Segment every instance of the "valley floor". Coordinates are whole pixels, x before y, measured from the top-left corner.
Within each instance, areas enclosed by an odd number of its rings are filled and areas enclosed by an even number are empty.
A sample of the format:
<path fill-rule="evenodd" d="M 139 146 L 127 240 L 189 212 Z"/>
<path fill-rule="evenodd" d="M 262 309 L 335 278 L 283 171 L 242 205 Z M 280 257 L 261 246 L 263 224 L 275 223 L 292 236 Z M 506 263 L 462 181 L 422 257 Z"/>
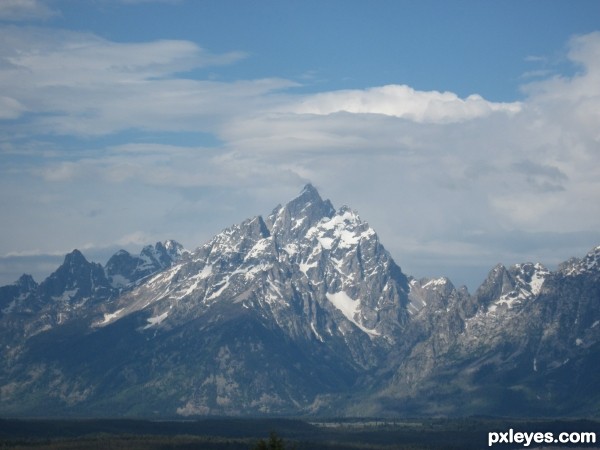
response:
<path fill-rule="evenodd" d="M 267 440 L 272 431 L 283 440 L 286 449 L 360 450 L 425 449 L 488 449 L 488 433 L 506 431 L 512 429 L 524 432 L 595 432 L 600 438 L 600 420 L 552 420 L 477 418 L 451 419 L 337 419 L 331 420 L 255 419 L 216 418 L 193 421 L 154 421 L 121 419 L 85 420 L 32 420 L 0 419 L 0 449 L 23 450 L 120 449 L 179 450 L 203 449 L 220 450 L 253 449 L 261 438 Z M 490 448 L 527 448 L 522 445 L 497 444 Z M 582 444 L 570 446 L 577 449 L 600 448 L 600 443 L 595 443 L 596 447 Z"/>

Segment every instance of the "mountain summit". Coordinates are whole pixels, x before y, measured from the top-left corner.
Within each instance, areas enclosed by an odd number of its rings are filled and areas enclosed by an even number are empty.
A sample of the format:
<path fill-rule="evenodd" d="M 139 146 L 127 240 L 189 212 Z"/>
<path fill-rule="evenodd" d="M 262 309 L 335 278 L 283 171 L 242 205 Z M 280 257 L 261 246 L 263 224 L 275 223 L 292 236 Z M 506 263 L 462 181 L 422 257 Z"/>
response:
<path fill-rule="evenodd" d="M 277 206 L 267 217 L 257 216 L 229 227 L 190 253 L 173 240 L 145 247 L 138 257 L 120 250 L 103 266 L 88 262 L 78 250 L 68 255 L 60 268 L 38 286 L 30 277 L 23 277 L 14 285 L 0 288 L 0 336 L 6 356 L 0 364 L 1 414 L 26 414 L 152 416 L 291 414 L 358 415 L 439 414 L 439 410 L 464 414 L 533 413 L 543 410 L 558 414 L 590 410 L 573 402 L 576 386 L 563 374 L 572 369 L 578 382 L 590 382 L 600 340 L 599 273 L 595 251 L 581 260 L 573 260 L 554 273 L 538 264 L 519 264 L 507 269 L 499 264 L 473 296 L 446 278 L 418 280 L 405 275 L 379 241 L 376 232 L 349 207 L 334 208 L 310 183 L 289 203 Z M 587 398 L 600 398 L 599 391 L 586 392 Z M 569 397 L 571 401 L 566 408 L 556 400 Z M 525 394 L 517 399 L 510 395 L 516 389 Z"/>

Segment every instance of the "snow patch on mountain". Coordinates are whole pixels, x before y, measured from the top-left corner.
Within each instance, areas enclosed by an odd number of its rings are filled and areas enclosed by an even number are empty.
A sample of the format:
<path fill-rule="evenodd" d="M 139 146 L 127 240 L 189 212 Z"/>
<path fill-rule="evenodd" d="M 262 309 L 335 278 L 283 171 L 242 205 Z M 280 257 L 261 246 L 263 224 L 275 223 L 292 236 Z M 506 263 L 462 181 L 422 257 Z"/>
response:
<path fill-rule="evenodd" d="M 146 329 L 153 327 L 151 326 L 159 325 L 167 318 L 169 313 L 168 312 L 168 311 L 156 316 L 147 319 L 148 324 L 143 328 Z"/>
<path fill-rule="evenodd" d="M 371 336 L 378 336 L 381 334 L 373 329 L 369 329 L 363 326 L 360 322 L 355 319 L 356 315 L 360 310 L 360 300 L 355 300 L 349 297 L 347 293 L 343 291 L 340 291 L 336 293 L 327 293 L 326 296 L 329 301 L 350 321 L 360 329 Z"/>
<path fill-rule="evenodd" d="M 103 318 L 101 322 L 97 322 L 92 326 L 103 326 L 108 324 L 120 317 L 121 314 L 124 310 L 124 308 L 121 308 L 112 313 L 105 313 Z"/>
<path fill-rule="evenodd" d="M 319 223 L 308 230 L 305 237 L 310 240 L 316 238 L 324 249 L 329 250 L 333 248 L 340 249 L 350 249 L 354 247 L 363 239 L 367 239 L 375 235 L 375 232 L 366 224 L 361 221 L 359 216 L 355 212 L 344 206 L 331 218 L 323 218 Z"/>
<path fill-rule="evenodd" d="M 422 287 L 424 289 L 430 287 L 434 289 L 440 286 L 444 286 L 448 283 L 448 279 L 444 277 L 440 277 L 442 278 L 432 279 L 424 284 Z"/>

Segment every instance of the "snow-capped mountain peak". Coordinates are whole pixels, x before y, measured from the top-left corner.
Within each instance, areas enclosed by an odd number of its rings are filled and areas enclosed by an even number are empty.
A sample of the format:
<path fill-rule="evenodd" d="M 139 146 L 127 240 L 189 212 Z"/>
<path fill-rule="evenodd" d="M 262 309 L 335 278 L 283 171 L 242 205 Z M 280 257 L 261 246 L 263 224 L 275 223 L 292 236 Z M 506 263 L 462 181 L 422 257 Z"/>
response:
<path fill-rule="evenodd" d="M 504 308 L 511 309 L 521 304 L 525 301 L 538 295 L 546 278 L 550 273 L 548 269 L 539 263 L 526 263 L 522 264 L 516 264 L 507 269 L 503 266 L 499 264 L 491 271 L 486 281 L 479 289 L 477 293 L 480 299 L 484 299 L 487 306 L 487 312 L 496 313 L 499 308 Z"/>
<path fill-rule="evenodd" d="M 312 185 L 307 185 L 300 195 L 282 207 L 277 207 L 266 221 L 257 216 L 224 230 L 183 260 L 140 285 L 106 312 L 99 324 L 106 325 L 141 308 L 151 310 L 148 326 L 164 326 L 204 315 L 215 305 L 226 303 L 253 310 L 263 317 L 268 317 L 287 333 L 297 334 L 303 328 L 303 334 L 324 342 L 326 336 L 338 336 L 349 345 L 355 339 L 382 337 L 391 342 L 406 319 L 406 279 L 379 241 L 373 229 L 348 207 L 342 207 L 336 212 L 328 200 L 324 201 Z M 291 312 L 298 308 L 308 308 L 314 312 L 306 316 L 297 316 Z"/>
<path fill-rule="evenodd" d="M 576 258 L 572 258 L 561 265 L 558 269 L 567 276 L 574 276 L 595 271 L 600 267 L 600 245 L 589 251 L 583 259 Z"/>
<path fill-rule="evenodd" d="M 266 223 L 272 234 L 277 237 L 278 242 L 284 245 L 292 242 L 305 235 L 308 230 L 323 218 L 330 217 L 335 214 L 335 210 L 329 200 L 323 200 L 317 191 L 312 185 L 307 184 L 298 196 L 283 206 L 276 207 L 268 217 Z"/>
<path fill-rule="evenodd" d="M 165 241 L 164 240 L 163 245 L 168 254 L 175 260 L 181 257 L 190 252 L 183 247 L 183 245 L 172 239 L 169 239 Z"/>
<path fill-rule="evenodd" d="M 189 253 L 182 245 L 173 240 L 168 240 L 164 242 L 158 242 L 154 245 L 146 245 L 138 256 L 132 255 L 125 250 L 120 250 L 109 259 L 105 267 L 105 272 L 113 288 L 124 288 L 152 274 L 171 266 L 175 262 L 179 260 Z"/>

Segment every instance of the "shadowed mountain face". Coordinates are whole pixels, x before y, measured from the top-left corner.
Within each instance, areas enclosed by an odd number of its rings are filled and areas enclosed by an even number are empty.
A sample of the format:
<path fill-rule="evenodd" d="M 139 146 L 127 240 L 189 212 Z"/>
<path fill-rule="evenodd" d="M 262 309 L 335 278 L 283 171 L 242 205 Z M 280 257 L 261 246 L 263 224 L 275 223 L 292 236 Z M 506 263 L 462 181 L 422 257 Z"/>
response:
<path fill-rule="evenodd" d="M 572 259 L 553 273 L 539 264 L 497 265 L 473 296 L 464 287 L 456 289 L 447 278 L 417 280 L 405 275 L 381 244 L 374 230 L 348 207 L 334 208 L 329 200 L 323 200 L 313 186 L 307 185 L 300 195 L 265 218 L 258 216 L 226 229 L 191 253 L 172 240 L 144 248 L 138 257 L 121 250 L 103 266 L 89 262 L 76 250 L 66 256 L 64 264 L 39 285 L 25 274 L 15 284 L 0 288 L 0 335 L 3 357 L 0 366 L 0 415 L 143 416 L 247 415 L 266 414 L 377 415 L 502 414 L 531 415 L 598 414 L 600 388 L 596 386 L 600 332 L 600 246 L 581 260 Z"/>

